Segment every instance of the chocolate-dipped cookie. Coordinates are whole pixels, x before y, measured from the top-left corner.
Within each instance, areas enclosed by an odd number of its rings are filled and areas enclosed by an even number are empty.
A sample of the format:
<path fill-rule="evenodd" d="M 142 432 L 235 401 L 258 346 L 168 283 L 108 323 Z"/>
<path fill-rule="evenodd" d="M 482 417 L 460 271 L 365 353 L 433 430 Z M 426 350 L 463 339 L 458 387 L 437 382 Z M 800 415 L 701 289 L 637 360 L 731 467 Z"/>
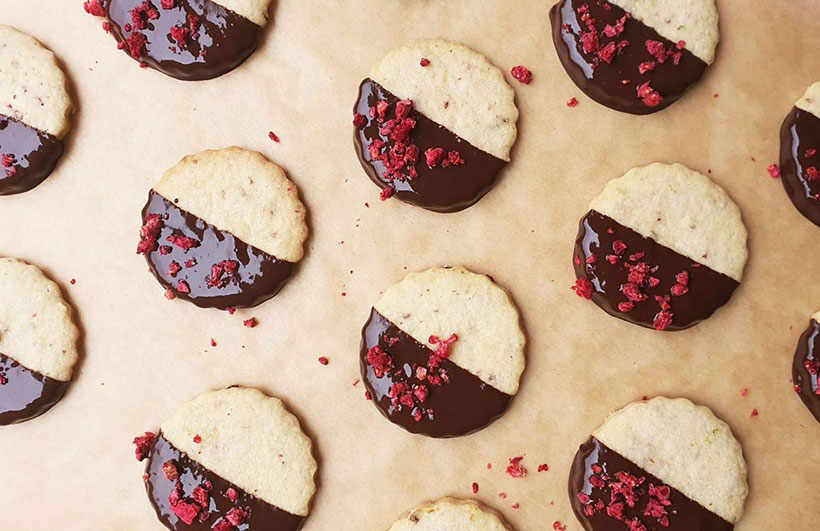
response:
<path fill-rule="evenodd" d="M 70 128 L 70 116 L 73 111 L 73 106 L 68 93 L 66 77 L 53 53 L 35 39 L 9 26 L 0 25 L 0 196 L 22 193 L 32 189 L 40 184 L 52 173 L 63 153 L 63 141 Z"/>
<path fill-rule="evenodd" d="M 820 81 L 808 88 L 804 95 L 796 102 L 794 107 L 785 119 L 781 127 L 780 170 L 781 180 L 788 196 L 800 213 L 816 225 L 820 226 Z"/>
<path fill-rule="evenodd" d="M 679 99 L 688 88 L 699 80 L 708 66 L 712 64 L 719 39 L 718 15 L 714 0 L 562 0 L 551 9 L 553 39 L 560 61 L 575 84 L 594 100 L 615 110 L 635 114 L 649 114 L 664 109 Z"/>
<path fill-rule="evenodd" d="M 726 423 L 719 419 L 706 407 L 697 406 L 688 400 L 658 397 L 647 401 L 636 402 L 611 415 L 579 449 L 572 464 L 568 485 L 570 500 L 575 514 L 585 531 L 621 531 L 626 529 L 648 531 L 729 531 L 741 517 L 748 492 L 747 469 L 741 446 Z"/>
<path fill-rule="evenodd" d="M 436 212 L 456 212 L 473 205 L 493 187 L 501 171 L 510 159 L 510 151 L 516 139 L 518 110 L 514 102 L 514 93 L 501 72 L 482 55 L 460 44 L 437 40 L 415 41 L 389 53 L 360 85 L 358 98 L 354 108 L 354 137 L 357 154 L 366 173 L 382 190 L 381 199 L 393 197 Z"/>
<path fill-rule="evenodd" d="M 157 280 L 165 287 L 167 298 L 181 297 L 201 307 L 229 308 L 254 306 L 274 296 L 293 274 L 297 263 L 303 256 L 303 245 L 308 233 L 305 208 L 298 197 L 298 190 L 280 167 L 264 158 L 260 153 L 233 147 L 220 150 L 210 150 L 186 157 L 165 173 L 159 183 L 151 190 L 142 215 L 143 224 L 137 252 L 144 255 Z"/>
<path fill-rule="evenodd" d="M 362 377 L 372 402 L 387 419 L 408 431 L 433 437 L 456 437 L 474 432 L 486 426 L 502 415 L 517 392 L 520 378 L 525 366 L 525 340 L 517 310 L 508 293 L 486 276 L 473 273 L 461 267 L 445 268 L 437 267 L 426 271 L 412 274 L 389 288 L 373 308 L 363 329 L 360 356 Z"/>
<path fill-rule="evenodd" d="M 141 461 L 147 458 L 145 485 L 149 499 L 161 523 L 171 530 L 210 530 L 221 531 L 267 529 L 294 531 L 301 529 L 309 513 L 311 500 L 316 490 L 315 477 L 318 466 L 312 454 L 312 443 L 302 430 L 298 419 L 286 409 L 281 401 L 252 388 L 232 387 L 202 394 L 183 406 L 170 418 L 163 423 L 158 434 L 149 432 L 135 440 L 137 458 Z"/>
<path fill-rule="evenodd" d="M 43 414 L 62 398 L 71 381 L 73 369 L 79 357 L 79 331 L 73 320 L 71 307 L 65 302 L 57 285 L 43 274 L 37 267 L 12 258 L 0 258 L 0 426 L 22 422 Z"/>
<path fill-rule="evenodd" d="M 515 531 L 503 519 L 500 514 L 475 500 L 459 499 L 447 497 L 424 503 L 412 510 L 394 523 L 388 531 Z"/>
<path fill-rule="evenodd" d="M 263 28 L 267 23 L 270 0 L 88 0 L 84 3 L 87 12 L 108 18 L 107 27 L 118 42 L 118 47 L 134 59 L 167 75 L 181 80 L 203 80 L 218 77 L 234 69 L 247 59 L 257 48 Z"/>
<path fill-rule="evenodd" d="M 705 176 L 678 164 L 671 165 L 656 163 L 645 167 L 631 170 L 621 178 L 612 180 L 592 202 L 589 211 L 581 220 L 573 257 L 577 281 L 573 288 L 579 296 L 590 299 L 607 313 L 635 324 L 660 330 L 681 330 L 695 325 L 710 316 L 728 301 L 741 281 L 747 257 L 747 231 L 738 208 L 724 190 Z"/>
<path fill-rule="evenodd" d="M 808 326 L 799 339 L 792 366 L 792 376 L 795 391 L 815 418 L 820 422 L 820 351 L 816 348 L 820 339 L 820 311 L 812 316 Z"/>

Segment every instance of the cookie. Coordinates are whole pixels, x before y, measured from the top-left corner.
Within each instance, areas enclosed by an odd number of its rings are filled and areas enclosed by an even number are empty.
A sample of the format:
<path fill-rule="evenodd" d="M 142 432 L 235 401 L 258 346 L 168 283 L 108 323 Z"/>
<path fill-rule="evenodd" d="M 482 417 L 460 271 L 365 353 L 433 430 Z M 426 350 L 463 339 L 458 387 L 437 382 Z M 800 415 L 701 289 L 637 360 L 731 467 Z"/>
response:
<path fill-rule="evenodd" d="M 682 398 L 672 399 L 659 397 L 646 401 L 636 402 L 611 415 L 578 450 L 570 471 L 569 492 L 573 511 L 585 530 L 594 531 L 634 529 L 648 531 L 730 530 L 741 517 L 748 492 L 747 469 L 741 446 L 726 423 L 716 417 L 709 409 Z"/>
<path fill-rule="evenodd" d="M 183 406 L 170 418 L 163 423 L 157 435 L 150 433 L 135 439 L 138 460 L 147 459 L 145 482 L 147 493 L 160 521 L 169 529 L 229 531 L 235 529 L 273 529 L 285 531 L 301 529 L 309 513 L 311 500 L 316 490 L 315 479 L 317 464 L 312 454 L 312 442 L 303 432 L 297 418 L 287 410 L 281 401 L 252 388 L 233 387 L 201 394 Z"/>
<path fill-rule="evenodd" d="M 306 209 L 299 199 L 297 189 L 281 168 L 257 152 L 232 147 L 220 150 L 210 150 L 186 157 L 165 173 L 151 191 L 142 215 L 143 223 L 137 252 L 144 255 L 157 280 L 165 287 L 167 298 L 181 297 L 199 306 L 223 309 L 254 306 L 274 296 L 293 274 L 296 264 L 303 256 L 303 244 L 307 237 Z"/>
<path fill-rule="evenodd" d="M 425 503 L 414 509 L 397 521 L 390 527 L 389 531 L 514 531 L 512 527 L 508 526 L 499 514 L 474 500 L 466 500 L 447 497 L 434 501 Z"/>
<path fill-rule="evenodd" d="M 32 37 L 6 25 L 0 25 L 0 106 L 0 196 L 22 193 L 32 189 L 41 183 L 52 173 L 64 151 L 63 141 L 70 128 L 70 116 L 73 111 L 73 105 L 69 97 L 66 78 L 53 53 Z"/>
<path fill-rule="evenodd" d="M 73 320 L 71 308 L 62 297 L 59 287 L 37 267 L 12 258 L 0 258 L 0 425 L 8 425 L 32 419 L 44 413 L 61 399 L 68 388 L 79 353 L 79 331 Z"/>
<path fill-rule="evenodd" d="M 577 281 L 573 288 L 579 296 L 590 298 L 607 313 L 635 324 L 660 330 L 680 330 L 693 326 L 710 316 L 728 301 L 741 281 L 747 257 L 747 231 L 738 208 L 722 188 L 703 175 L 678 164 L 655 164 L 631 170 L 621 178 L 610 181 L 590 205 L 590 210 L 581 220 L 573 258 Z"/>
<path fill-rule="evenodd" d="M 363 329 L 360 356 L 362 379 L 374 404 L 387 419 L 410 432 L 435 437 L 456 437 L 474 432 L 486 426 L 502 415 L 518 389 L 520 377 L 525 367 L 525 337 L 521 327 L 518 310 L 505 290 L 496 285 L 490 277 L 473 273 L 462 267 L 438 267 L 411 275 L 387 289 L 373 309 Z"/>
<path fill-rule="evenodd" d="M 642 115 L 660 111 L 678 100 L 688 88 L 699 80 L 709 65 L 713 63 L 719 38 L 718 15 L 714 0 L 569 0 L 561 0 L 550 12 L 554 44 L 561 62 L 573 82 L 593 100 L 618 111 Z"/>
<path fill-rule="evenodd" d="M 820 422 L 820 350 L 816 350 L 820 339 L 820 311 L 810 318 L 808 327 L 800 337 L 793 361 L 792 376 L 795 391 L 815 418 Z"/>
<path fill-rule="evenodd" d="M 84 4 L 87 12 L 108 18 L 106 26 L 118 42 L 118 47 L 134 59 L 167 75 L 181 80 L 204 80 L 218 77 L 234 69 L 246 60 L 258 46 L 263 28 L 267 23 L 270 0 L 87 0 Z"/>
<path fill-rule="evenodd" d="M 514 93 L 501 72 L 482 55 L 460 44 L 437 39 L 413 42 L 388 54 L 361 84 L 354 110 L 354 137 L 357 154 L 366 173 L 382 190 L 382 200 L 394 196 L 409 203 L 437 212 L 456 212 L 473 205 L 493 187 L 500 172 L 510 160 L 510 151 L 517 137 L 518 110 L 514 101 Z"/>
<path fill-rule="evenodd" d="M 781 128 L 780 161 L 780 177 L 787 194 L 800 213 L 816 225 L 820 226 L 820 81 L 808 88 L 804 96 L 797 101 L 793 109 L 785 119 Z"/>

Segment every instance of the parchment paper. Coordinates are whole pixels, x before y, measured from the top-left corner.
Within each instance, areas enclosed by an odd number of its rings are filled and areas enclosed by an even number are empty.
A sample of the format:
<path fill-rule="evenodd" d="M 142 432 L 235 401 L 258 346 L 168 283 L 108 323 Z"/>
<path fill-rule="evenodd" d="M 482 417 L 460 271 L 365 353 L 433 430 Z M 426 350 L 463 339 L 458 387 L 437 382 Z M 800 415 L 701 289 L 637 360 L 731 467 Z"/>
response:
<path fill-rule="evenodd" d="M 778 159 L 779 124 L 808 84 L 820 78 L 820 4 L 811 0 L 720 0 L 722 40 L 716 62 L 700 85 L 666 111 L 644 118 L 612 112 L 583 96 L 561 69 L 551 42 L 548 15 L 552 1 L 472 0 L 282 0 L 274 7 L 261 49 L 236 71 L 215 80 L 189 84 L 137 66 L 81 7 L 81 0 L 0 0 L 1 19 L 39 38 L 60 56 L 72 81 L 78 111 L 65 156 L 53 176 L 33 192 L 0 199 L 0 253 L 38 263 L 61 284 L 77 310 L 84 333 L 85 354 L 69 393 L 54 409 L 34 421 L 1 429 L 0 527 L 6 529 L 159 530 L 130 440 L 144 430 L 154 430 L 177 406 L 202 391 L 232 384 L 257 386 L 286 400 L 313 438 L 320 463 L 319 489 L 305 530 L 382 530 L 419 501 L 444 495 L 472 496 L 471 483 L 481 486 L 477 497 L 499 510 L 519 531 L 550 529 L 556 519 L 578 530 L 566 493 L 567 471 L 577 448 L 609 412 L 645 395 L 685 396 L 709 406 L 730 423 L 743 445 L 750 469 L 751 494 L 738 531 L 814 528 L 820 504 L 817 482 L 820 428 L 792 390 L 790 369 L 797 338 L 820 305 L 818 229 L 799 215 L 765 167 Z M 532 85 L 514 83 L 521 115 L 519 140 L 501 182 L 479 204 L 459 214 L 438 215 L 394 201 L 382 202 L 354 155 L 351 120 L 358 84 L 382 54 L 410 39 L 431 37 L 459 40 L 484 53 L 505 72 L 520 63 L 534 70 Z M 440 264 L 460 264 L 487 273 L 512 291 L 529 336 L 528 363 L 519 394 L 503 418 L 477 435 L 445 441 L 410 435 L 382 418 L 357 385 L 359 332 L 380 292 L 408 272 Z M 616 320 L 568 290 L 574 279 L 571 257 L 578 221 L 606 181 L 652 161 L 680 162 L 713 176 L 740 205 L 750 232 L 751 258 L 742 284 L 729 305 L 689 332 L 660 334 Z M 312 234 L 298 274 L 275 300 L 233 316 L 166 299 L 136 250 L 142 205 L 161 173 L 188 153 L 230 145 L 258 149 L 287 169 L 308 207 Z M 523 454 L 529 477 L 514 480 L 503 472 L 508 458 Z M 252 315 L 261 323 L 252 330 L 241 323 Z M 564 104 L 575 95 L 581 102 L 574 110 Z M 268 140 L 268 130 L 282 137 L 279 145 Z M 549 472 L 536 473 L 539 463 L 549 463 Z"/>

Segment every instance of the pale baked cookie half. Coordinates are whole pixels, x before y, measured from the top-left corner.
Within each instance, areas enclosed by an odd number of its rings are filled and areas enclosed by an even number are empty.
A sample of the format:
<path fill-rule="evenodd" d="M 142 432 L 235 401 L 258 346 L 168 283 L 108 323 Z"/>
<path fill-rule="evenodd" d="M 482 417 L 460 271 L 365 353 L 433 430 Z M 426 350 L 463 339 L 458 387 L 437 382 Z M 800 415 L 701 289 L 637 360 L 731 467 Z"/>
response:
<path fill-rule="evenodd" d="M 30 190 L 40 184 L 51 174 L 62 155 L 64 148 L 63 141 L 70 128 L 70 117 L 73 111 L 73 105 L 69 96 L 66 77 L 53 53 L 32 37 L 6 25 L 0 25 L 0 196 L 20 193 Z"/>
<path fill-rule="evenodd" d="M 609 417 L 578 450 L 570 472 L 569 493 L 574 512 L 585 530 L 636 529 L 651 531 L 731 530 L 742 515 L 748 491 L 747 468 L 741 446 L 726 423 L 716 417 L 708 408 L 696 405 L 686 399 L 659 398 L 632 403 Z"/>
<path fill-rule="evenodd" d="M 572 80 L 592 99 L 615 110 L 636 114 L 648 114 L 664 109 L 679 99 L 688 88 L 699 80 L 708 66 L 713 63 L 719 38 L 718 13 L 714 0 L 562 0 L 551 9 L 553 39 L 560 60 Z"/>
<path fill-rule="evenodd" d="M 473 205 L 493 187 L 500 172 L 510 160 L 510 151 L 517 137 L 518 110 L 514 101 L 514 93 L 501 72 L 484 56 L 461 44 L 439 40 L 423 40 L 410 43 L 387 54 L 361 84 L 354 110 L 354 137 L 357 154 L 366 173 L 382 190 L 382 200 L 394 196 L 404 201 L 438 212 L 456 212 Z"/>
<path fill-rule="evenodd" d="M 204 393 L 184 405 L 162 425 L 158 434 L 148 433 L 134 440 L 138 460 L 147 459 L 145 482 L 147 493 L 160 521 L 169 529 L 230 531 L 238 529 L 271 529 L 293 531 L 301 529 L 310 511 L 310 504 L 316 490 L 315 477 L 318 466 L 312 454 L 312 442 L 304 433 L 297 418 L 287 410 L 282 401 L 251 388 L 232 387 Z"/>
<path fill-rule="evenodd" d="M 608 313 L 632 323 L 661 330 L 680 330 L 693 326 L 710 316 L 728 301 L 741 281 L 748 255 L 747 232 L 738 207 L 722 188 L 703 175 L 678 164 L 655 164 L 631 170 L 622 177 L 612 180 L 590 204 L 590 210 L 581 220 L 573 258 L 577 281 L 573 288 L 578 295 L 592 300 Z"/>
<path fill-rule="evenodd" d="M 515 531 L 512 527 L 505 523 L 500 514 L 475 500 L 458 499 L 449 497 L 445 497 L 434 501 L 424 503 L 411 511 L 393 524 L 388 531 Z"/>
<path fill-rule="evenodd" d="M 73 370 L 79 356 L 79 331 L 73 320 L 72 309 L 64 299 L 58 286 L 37 267 L 13 258 L 0 258 L 0 425 L 7 425 L 25 421 L 41 415 L 60 400 L 70 384 Z"/>
<path fill-rule="evenodd" d="M 808 326 L 799 339 L 797 348 L 793 359 L 792 376 L 795 391 L 818 422 L 820 422 L 820 347 L 820 312 L 816 312 L 811 318 Z"/>
<path fill-rule="evenodd" d="M 218 77 L 237 67 L 253 53 L 259 44 L 263 27 L 267 24 L 270 0 L 85 0 L 84 5 L 86 11 L 94 15 L 107 18 L 106 29 L 112 33 L 121 49 L 134 59 L 172 77 L 185 80 L 203 80 Z"/>
<path fill-rule="evenodd" d="M 779 171 L 782 182 L 788 196 L 800 213 L 816 225 L 820 226 L 820 81 L 810 86 L 805 93 L 796 103 L 785 119 L 781 127 L 780 166 Z"/>
<path fill-rule="evenodd" d="M 220 150 L 209 150 L 185 157 L 175 166 L 167 171 L 151 191 L 142 215 L 143 223 L 137 252 L 144 255 L 157 280 L 165 287 L 167 298 L 181 297 L 201 307 L 229 308 L 254 306 L 276 295 L 294 272 L 296 263 L 304 256 L 303 245 L 307 237 L 306 210 L 299 198 L 296 186 L 287 178 L 283 169 L 257 152 L 232 147 Z"/>
<path fill-rule="evenodd" d="M 374 404 L 387 419 L 409 431 L 433 437 L 453 437 L 472 433 L 486 426 L 502 415 L 518 389 L 520 377 L 525 367 L 525 338 L 520 322 L 518 310 L 507 292 L 487 276 L 474 273 L 462 267 L 436 267 L 420 273 L 412 273 L 388 289 L 372 309 L 363 330 L 360 350 L 362 379 Z"/>

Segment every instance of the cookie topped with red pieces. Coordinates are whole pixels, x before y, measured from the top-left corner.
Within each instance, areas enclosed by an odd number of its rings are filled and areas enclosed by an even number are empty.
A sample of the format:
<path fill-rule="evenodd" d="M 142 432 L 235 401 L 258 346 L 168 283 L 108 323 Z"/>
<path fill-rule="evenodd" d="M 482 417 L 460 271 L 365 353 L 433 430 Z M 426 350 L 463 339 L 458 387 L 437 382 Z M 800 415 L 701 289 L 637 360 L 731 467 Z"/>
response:
<path fill-rule="evenodd" d="M 790 199 L 799 212 L 813 223 L 820 226 L 820 81 L 807 88 L 805 93 L 796 103 L 783 122 L 781 129 L 780 162 L 779 174 L 784 187 Z"/>
<path fill-rule="evenodd" d="M 699 80 L 709 65 L 713 63 L 719 38 L 718 13 L 714 0 L 562 0 L 551 9 L 553 39 L 560 61 L 575 84 L 594 100 L 615 110 L 635 114 L 649 114 L 664 109 L 679 99 L 688 88 Z"/>
<path fill-rule="evenodd" d="M 794 383 L 794 389 L 805 405 L 818 422 L 820 421 L 820 311 L 811 316 L 808 326 L 799 339 L 797 348 L 794 356 L 792 370 L 792 379 Z"/>

